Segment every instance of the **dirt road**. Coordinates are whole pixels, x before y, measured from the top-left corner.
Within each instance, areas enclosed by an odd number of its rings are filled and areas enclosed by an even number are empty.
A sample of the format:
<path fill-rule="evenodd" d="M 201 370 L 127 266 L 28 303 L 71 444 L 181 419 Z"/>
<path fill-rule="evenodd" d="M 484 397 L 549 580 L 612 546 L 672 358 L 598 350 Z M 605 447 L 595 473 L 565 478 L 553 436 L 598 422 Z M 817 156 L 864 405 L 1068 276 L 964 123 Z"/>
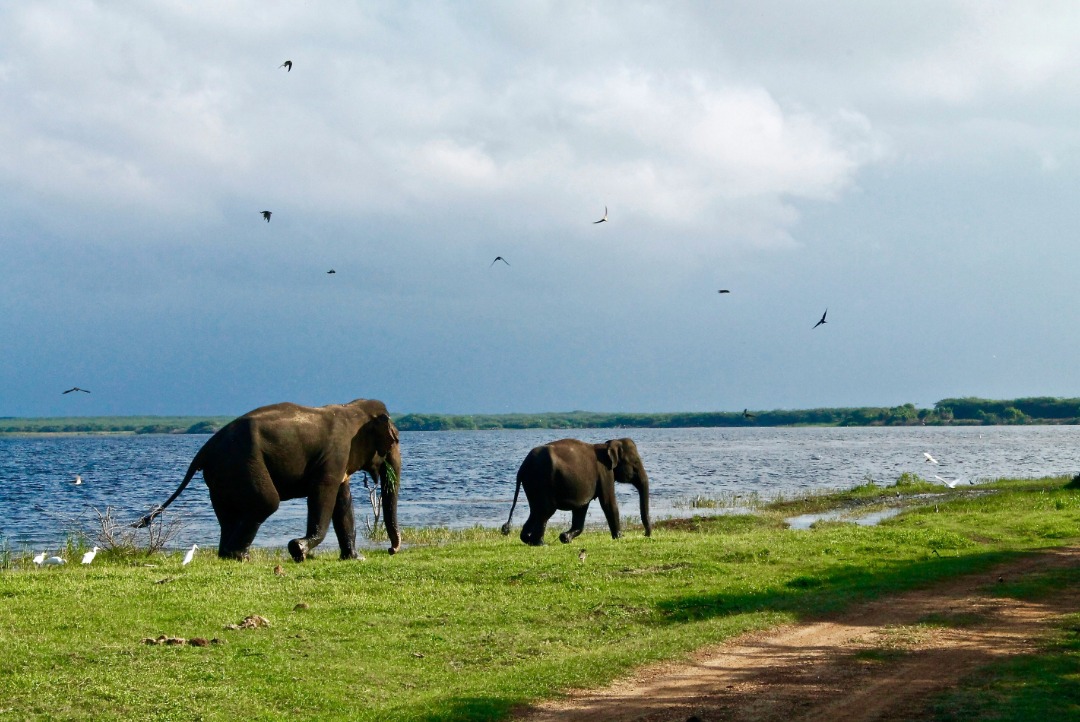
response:
<path fill-rule="evenodd" d="M 695 715 L 704 722 L 719 720 L 792 721 L 838 721 L 901 720 L 918 718 L 929 694 L 954 686 L 963 676 L 1002 657 L 1033 651 L 1056 617 L 1080 610 L 1080 590 L 1067 589 L 1051 598 L 1034 602 L 994 597 L 990 592 L 998 579 L 1014 581 L 1031 574 L 1057 568 L 1080 567 L 1080 547 L 1044 551 L 1012 562 L 985 574 L 963 577 L 932 587 L 876 601 L 835 619 L 784 627 L 736 639 L 723 645 L 699 651 L 690 662 L 650 667 L 607 688 L 573 693 L 568 699 L 523 710 L 517 718 L 526 722 L 568 721 L 684 721 Z"/>

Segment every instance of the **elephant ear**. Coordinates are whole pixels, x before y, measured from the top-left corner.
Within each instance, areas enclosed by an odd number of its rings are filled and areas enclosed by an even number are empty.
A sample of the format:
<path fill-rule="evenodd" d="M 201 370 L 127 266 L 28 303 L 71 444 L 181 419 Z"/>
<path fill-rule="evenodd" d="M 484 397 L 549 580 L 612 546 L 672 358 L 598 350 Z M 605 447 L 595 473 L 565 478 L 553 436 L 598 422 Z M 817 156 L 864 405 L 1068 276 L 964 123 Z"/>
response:
<path fill-rule="evenodd" d="M 393 423 L 388 414 L 380 413 L 371 422 L 374 426 L 375 441 L 376 449 L 380 455 L 385 456 L 389 451 L 393 445 L 399 443 L 399 437 L 397 428 Z"/>
<path fill-rule="evenodd" d="M 599 461 L 604 467 L 610 470 L 614 469 L 617 465 L 619 461 L 619 449 L 617 445 L 610 441 L 604 444 L 598 444 L 594 447 Z"/>

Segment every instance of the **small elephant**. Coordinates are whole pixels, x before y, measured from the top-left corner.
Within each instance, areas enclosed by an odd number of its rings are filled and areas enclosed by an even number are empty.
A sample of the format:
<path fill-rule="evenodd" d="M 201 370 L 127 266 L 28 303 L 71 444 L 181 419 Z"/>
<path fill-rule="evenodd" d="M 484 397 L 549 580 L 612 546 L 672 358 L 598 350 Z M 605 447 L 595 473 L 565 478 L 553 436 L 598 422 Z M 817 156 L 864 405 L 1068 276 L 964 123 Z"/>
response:
<path fill-rule="evenodd" d="M 647 537 L 652 534 L 648 506 L 648 478 L 635 444 L 629 437 L 591 445 L 575 439 L 563 439 L 533 448 L 518 469 L 514 499 L 508 520 L 502 527 L 502 534 L 509 534 L 513 512 L 523 485 L 529 502 L 530 514 L 519 536 L 525 544 L 542 545 L 547 522 L 557 510 L 570 510 L 572 514 L 571 528 L 559 536 L 561 542 L 568 543 L 582 532 L 588 508 L 593 498 L 598 498 L 607 520 L 613 538 L 620 537 L 620 520 L 614 486 L 615 482 L 630 483 L 639 491 L 641 517 Z"/>
<path fill-rule="evenodd" d="M 302 562 L 310 550 L 322 542 L 332 521 L 342 559 L 357 558 L 352 498 L 348 478 L 357 471 L 364 471 L 380 483 L 384 521 L 391 545 L 389 552 L 394 555 L 400 548 L 397 512 L 401 465 L 398 431 L 381 401 L 360 399 L 341 405 L 310 407 L 284 403 L 261 407 L 239 417 L 216 432 L 196 454 L 181 485 L 165 503 L 133 525 L 144 527 L 178 497 L 198 471 L 202 471 L 221 530 L 218 556 L 244 560 L 261 524 L 276 510 L 282 500 L 306 497 L 309 503 L 306 536 L 289 541 L 288 549 L 294 561 Z"/>

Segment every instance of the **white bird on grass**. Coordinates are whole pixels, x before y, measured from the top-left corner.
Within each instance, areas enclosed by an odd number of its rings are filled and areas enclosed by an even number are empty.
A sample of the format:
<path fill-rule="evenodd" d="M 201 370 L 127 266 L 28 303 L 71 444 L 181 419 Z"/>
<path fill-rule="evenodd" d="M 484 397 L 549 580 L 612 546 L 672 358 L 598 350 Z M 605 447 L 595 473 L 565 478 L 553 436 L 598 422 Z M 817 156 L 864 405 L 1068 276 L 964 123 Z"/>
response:
<path fill-rule="evenodd" d="M 99 547 L 95 546 L 92 550 L 85 553 L 82 558 L 81 563 L 85 565 L 91 564 L 96 556 L 97 552 L 99 551 Z"/>
<path fill-rule="evenodd" d="M 43 564 L 46 566 L 54 566 L 66 564 L 66 560 L 61 557 L 57 556 L 53 556 L 44 560 Z"/>
<path fill-rule="evenodd" d="M 924 452 L 925 462 L 930 463 L 937 465 L 940 463 L 936 460 L 929 452 Z"/>
<path fill-rule="evenodd" d="M 186 565 L 190 563 L 193 559 L 196 551 L 198 549 L 197 544 L 193 544 L 192 549 L 188 550 L 183 559 L 182 565 Z"/>
<path fill-rule="evenodd" d="M 45 554 L 46 553 L 42 552 L 33 557 L 32 562 L 36 565 L 40 567 L 43 563 L 45 559 Z"/>

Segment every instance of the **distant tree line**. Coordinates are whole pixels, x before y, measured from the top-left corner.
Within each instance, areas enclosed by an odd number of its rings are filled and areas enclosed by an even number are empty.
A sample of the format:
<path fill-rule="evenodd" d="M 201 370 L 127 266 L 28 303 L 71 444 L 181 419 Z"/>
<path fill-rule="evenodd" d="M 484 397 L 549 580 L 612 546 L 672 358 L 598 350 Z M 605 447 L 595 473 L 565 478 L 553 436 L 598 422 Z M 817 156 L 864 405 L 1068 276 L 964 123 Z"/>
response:
<path fill-rule="evenodd" d="M 476 415 L 408 414 L 395 417 L 395 422 L 400 430 L 446 430 L 633 428 L 682 428 L 707 427 L 978 425 L 1024 424 L 1080 424 L 1080 398 L 1039 397 L 999 400 L 966 397 L 942 399 L 931 408 L 918 409 L 912 403 L 891 407 L 821 408 L 798 410 L 767 410 L 742 412 L 654 413 L 646 414 L 573 411 L 561 413 Z M 234 417 L 214 417 L 106 417 L 28 418 L 0 417 L 0 433 L 63 433 L 212 434 Z"/>

